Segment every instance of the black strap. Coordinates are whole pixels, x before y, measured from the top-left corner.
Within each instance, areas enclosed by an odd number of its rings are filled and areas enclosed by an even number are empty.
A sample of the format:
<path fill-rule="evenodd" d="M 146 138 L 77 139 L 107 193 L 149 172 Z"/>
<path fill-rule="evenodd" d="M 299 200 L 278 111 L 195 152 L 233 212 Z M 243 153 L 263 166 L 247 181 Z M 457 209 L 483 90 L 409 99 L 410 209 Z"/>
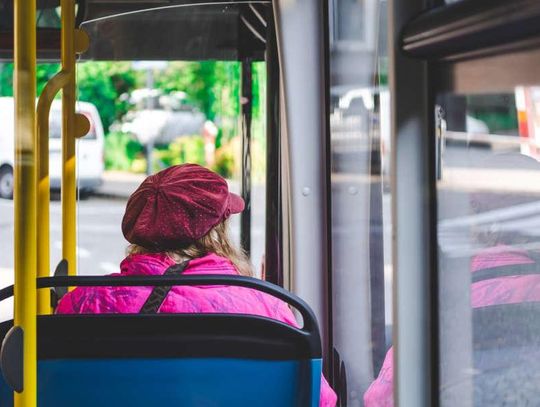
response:
<path fill-rule="evenodd" d="M 516 276 L 533 275 L 540 274 L 540 263 L 534 262 L 536 263 L 513 265 L 508 265 L 489 268 L 478 270 L 472 273 L 472 282 L 475 283 L 481 281 L 502 277 L 511 276 Z"/>
<path fill-rule="evenodd" d="M 173 286 L 155 286 L 144 304 L 141 309 L 139 313 L 142 314 L 156 314 L 161 306 L 172 287 Z M 185 261 L 181 263 L 171 266 L 164 272 L 163 276 L 168 276 L 176 274 L 182 274 L 185 269 L 188 265 L 190 261 Z"/>

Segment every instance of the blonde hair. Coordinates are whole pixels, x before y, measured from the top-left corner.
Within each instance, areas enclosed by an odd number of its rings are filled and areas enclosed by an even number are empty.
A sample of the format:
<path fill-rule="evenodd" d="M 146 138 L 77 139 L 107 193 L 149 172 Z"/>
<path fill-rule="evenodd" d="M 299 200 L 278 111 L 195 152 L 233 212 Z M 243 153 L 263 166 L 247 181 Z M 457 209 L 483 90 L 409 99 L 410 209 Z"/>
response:
<path fill-rule="evenodd" d="M 229 236 L 228 229 L 228 220 L 224 220 L 212 228 L 206 235 L 187 246 L 172 250 L 150 250 L 134 244 L 127 247 L 127 255 L 151 253 L 160 252 L 164 252 L 176 262 L 179 263 L 183 261 L 198 258 L 212 253 L 228 259 L 242 276 L 253 276 L 253 269 L 249 260 L 244 251 L 233 244 Z"/>

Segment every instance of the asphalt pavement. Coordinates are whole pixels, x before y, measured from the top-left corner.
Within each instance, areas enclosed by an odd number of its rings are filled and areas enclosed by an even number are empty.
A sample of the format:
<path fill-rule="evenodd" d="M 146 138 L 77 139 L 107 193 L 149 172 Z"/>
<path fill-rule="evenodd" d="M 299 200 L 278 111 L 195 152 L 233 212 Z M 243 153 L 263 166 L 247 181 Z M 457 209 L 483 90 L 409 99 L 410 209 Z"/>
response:
<path fill-rule="evenodd" d="M 118 272 L 120 263 L 124 256 L 128 243 L 124 238 L 121 231 L 121 222 L 127 200 L 130 195 L 144 179 L 143 175 L 108 172 L 104 176 L 104 182 L 101 188 L 90 196 L 79 199 L 77 207 L 78 235 L 78 271 L 80 275 L 100 275 Z M 0 200 L 0 252 L 0 287 L 12 283 L 13 257 L 13 200 Z M 253 263 L 258 267 L 262 255 L 264 236 L 264 188 L 257 184 L 253 190 L 253 216 L 254 228 L 252 233 L 253 245 Z M 62 258 L 61 251 L 62 246 L 61 231 L 61 202 L 54 195 L 50 207 L 51 241 L 51 271 Z M 239 218 L 234 216 L 231 223 L 231 231 L 235 241 L 239 242 Z M 231 183 L 231 190 L 238 191 L 238 183 Z"/>

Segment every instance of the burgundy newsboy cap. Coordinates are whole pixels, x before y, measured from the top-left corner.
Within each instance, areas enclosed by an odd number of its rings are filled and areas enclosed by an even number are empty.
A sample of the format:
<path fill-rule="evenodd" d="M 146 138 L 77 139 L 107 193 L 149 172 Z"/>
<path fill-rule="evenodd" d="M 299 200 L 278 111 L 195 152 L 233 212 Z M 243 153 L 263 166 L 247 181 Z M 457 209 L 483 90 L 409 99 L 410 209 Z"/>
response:
<path fill-rule="evenodd" d="M 201 166 L 194 164 L 184 164 L 168 168 L 146 178 L 138 188 L 131 196 L 128 201 L 122 223 L 122 230 L 125 237 L 129 242 L 150 249 L 174 249 L 187 245 L 204 236 L 215 226 L 232 214 L 241 212 L 244 208 L 244 202 L 241 197 L 230 192 L 226 181 L 219 175 Z"/>

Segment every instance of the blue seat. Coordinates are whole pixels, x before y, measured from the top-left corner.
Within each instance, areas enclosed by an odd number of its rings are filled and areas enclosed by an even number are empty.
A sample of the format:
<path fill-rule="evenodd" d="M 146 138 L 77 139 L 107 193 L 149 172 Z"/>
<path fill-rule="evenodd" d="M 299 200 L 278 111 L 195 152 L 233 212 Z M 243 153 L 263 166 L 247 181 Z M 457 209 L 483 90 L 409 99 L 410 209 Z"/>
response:
<path fill-rule="evenodd" d="M 149 406 L 245 407 L 262 406 L 318 406 L 322 366 L 320 339 L 316 322 L 311 311 L 303 302 L 280 288 L 254 279 L 220 276 L 220 283 L 258 287 L 293 304 L 303 316 L 304 327 L 299 329 L 265 317 L 229 314 L 86 315 L 52 315 L 38 317 L 38 403 L 40 407 Z M 13 406 L 13 394 L 5 379 L 0 379 L 0 406 Z M 173 277 L 193 285 L 200 285 L 201 278 Z M 4 337 L 12 325 L 12 321 L 0 324 L 0 336 Z M 3 373 L 9 378 L 9 363 L 3 361 Z M 217 281 L 202 277 L 204 283 Z M 223 278 L 234 280 L 225 282 Z"/>

